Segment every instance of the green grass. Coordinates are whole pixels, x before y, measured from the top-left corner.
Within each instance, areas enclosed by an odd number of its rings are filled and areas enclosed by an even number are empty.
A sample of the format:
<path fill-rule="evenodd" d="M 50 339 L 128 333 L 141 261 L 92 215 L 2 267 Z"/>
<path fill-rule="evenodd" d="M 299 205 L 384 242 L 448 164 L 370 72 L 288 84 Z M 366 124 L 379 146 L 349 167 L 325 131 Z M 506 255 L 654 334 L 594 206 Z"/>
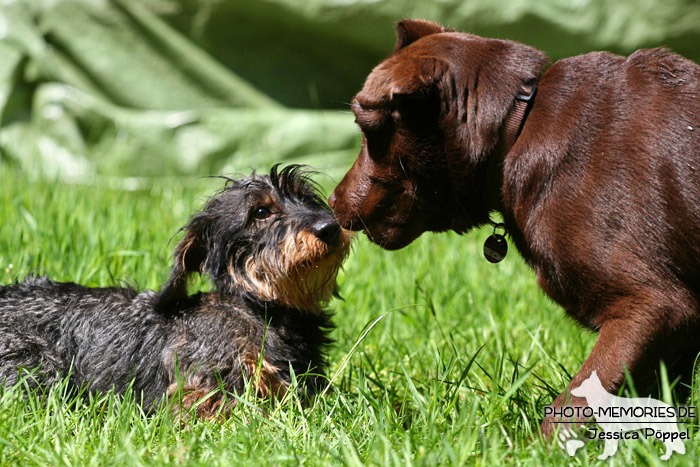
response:
<path fill-rule="evenodd" d="M 602 450 L 600 443 L 589 443 L 574 458 L 538 439 L 537 431 L 544 407 L 563 389 L 589 352 L 596 336 L 580 329 L 538 290 L 534 275 L 513 250 L 499 266 L 487 263 L 480 253 L 487 231 L 480 231 L 464 236 L 427 234 L 403 251 L 387 253 L 360 237 L 339 280 L 344 301 L 332 301 L 337 326 L 330 358 L 333 389 L 304 409 L 295 398 L 278 403 L 261 403 L 244 393 L 232 418 L 223 424 L 196 420 L 184 428 L 172 421 L 166 408 L 151 416 L 144 415 L 128 393 L 124 398 L 110 394 L 75 400 L 60 385 L 46 394 L 23 398 L 17 387 L 0 393 L 0 464 L 93 465 L 170 464 L 219 465 L 413 465 L 594 464 Z M 40 182 L 0 165 L 0 283 L 9 283 L 32 271 L 59 280 L 101 286 L 128 283 L 143 288 L 158 288 L 168 276 L 171 252 L 179 237 L 176 232 L 186 219 L 221 183 L 214 179 L 157 179 L 130 191 L 101 182 L 91 186 Z M 660 464 L 660 442 L 622 442 L 610 465 Z M 692 427 L 694 439 L 686 443 L 687 455 L 671 457 L 671 465 L 696 465 L 698 454 L 696 428 Z"/>

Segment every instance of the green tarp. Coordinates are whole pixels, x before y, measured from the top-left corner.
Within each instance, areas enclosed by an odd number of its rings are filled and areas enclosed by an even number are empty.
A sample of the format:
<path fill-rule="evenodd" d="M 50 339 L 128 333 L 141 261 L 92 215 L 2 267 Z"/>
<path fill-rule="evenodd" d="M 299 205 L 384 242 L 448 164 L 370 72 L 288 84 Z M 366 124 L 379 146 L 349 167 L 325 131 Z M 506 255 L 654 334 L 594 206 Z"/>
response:
<path fill-rule="evenodd" d="M 371 68 L 394 47 L 394 22 L 405 17 L 431 19 L 452 27 L 482 35 L 518 40 L 543 49 L 552 59 L 602 49 L 626 54 L 637 48 L 663 45 L 700 62 L 700 2 L 696 0 L 597 0 L 445 0 L 439 1 L 313 0 L 0 0 L 0 157 L 11 164 L 34 173 L 74 180 L 98 177 L 129 177 L 246 172 L 252 167 L 266 167 L 277 161 L 310 163 L 337 178 L 353 159 L 359 139 L 347 104 Z"/>

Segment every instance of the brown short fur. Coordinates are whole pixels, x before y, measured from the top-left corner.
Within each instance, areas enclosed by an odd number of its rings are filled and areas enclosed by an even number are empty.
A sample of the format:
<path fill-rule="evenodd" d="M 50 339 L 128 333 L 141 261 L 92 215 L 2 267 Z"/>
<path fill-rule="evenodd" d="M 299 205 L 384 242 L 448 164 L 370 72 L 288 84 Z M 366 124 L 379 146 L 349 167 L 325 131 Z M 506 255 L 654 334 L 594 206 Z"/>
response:
<path fill-rule="evenodd" d="M 578 322 L 600 334 L 595 347 L 568 387 L 578 387 L 595 369 L 607 391 L 616 392 L 623 383 L 625 366 L 641 388 L 652 379 L 662 359 L 675 375 L 689 376 L 700 347 L 698 320 L 700 293 L 700 66 L 663 48 L 638 51 L 626 58 L 601 51 L 561 60 L 548 67 L 544 53 L 522 44 L 455 32 L 425 21 L 401 21 L 398 26 L 398 43 L 394 52 L 374 69 L 351 104 L 364 138 L 359 157 L 329 199 L 338 220 L 346 228 L 365 231 L 371 240 L 388 249 L 402 248 L 424 232 L 453 230 L 461 233 L 489 222 L 489 213 L 500 212 L 509 236 L 536 274 L 540 287 Z M 515 106 L 515 95 L 536 84 L 538 88 L 517 140 L 509 151 L 503 146 L 503 126 Z M 562 407 L 570 396 L 566 390 L 553 404 Z M 542 430 L 547 435 L 555 424 L 546 419 Z M 585 400 L 573 397 L 573 405 L 585 405 Z"/>

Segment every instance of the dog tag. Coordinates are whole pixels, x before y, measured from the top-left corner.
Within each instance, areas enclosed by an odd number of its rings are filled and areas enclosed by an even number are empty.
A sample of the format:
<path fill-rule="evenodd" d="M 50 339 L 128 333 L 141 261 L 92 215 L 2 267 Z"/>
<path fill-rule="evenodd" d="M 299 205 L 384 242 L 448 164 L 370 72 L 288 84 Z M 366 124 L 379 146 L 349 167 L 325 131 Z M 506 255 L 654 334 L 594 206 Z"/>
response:
<path fill-rule="evenodd" d="M 484 255 L 487 260 L 492 263 L 498 263 L 503 260 L 507 253 L 508 245 L 504 236 L 494 233 L 486 239 L 484 246 Z"/>

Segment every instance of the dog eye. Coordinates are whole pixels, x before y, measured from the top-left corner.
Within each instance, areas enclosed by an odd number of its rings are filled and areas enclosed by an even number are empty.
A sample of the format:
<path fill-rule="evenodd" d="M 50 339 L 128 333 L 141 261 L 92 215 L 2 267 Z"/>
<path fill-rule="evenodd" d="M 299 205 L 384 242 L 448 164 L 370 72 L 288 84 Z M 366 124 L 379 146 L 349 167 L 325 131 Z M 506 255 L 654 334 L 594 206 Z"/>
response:
<path fill-rule="evenodd" d="M 257 208 L 256 208 L 254 212 L 254 217 L 259 220 L 262 220 L 268 218 L 271 214 L 271 212 L 267 207 L 261 206 Z"/>

